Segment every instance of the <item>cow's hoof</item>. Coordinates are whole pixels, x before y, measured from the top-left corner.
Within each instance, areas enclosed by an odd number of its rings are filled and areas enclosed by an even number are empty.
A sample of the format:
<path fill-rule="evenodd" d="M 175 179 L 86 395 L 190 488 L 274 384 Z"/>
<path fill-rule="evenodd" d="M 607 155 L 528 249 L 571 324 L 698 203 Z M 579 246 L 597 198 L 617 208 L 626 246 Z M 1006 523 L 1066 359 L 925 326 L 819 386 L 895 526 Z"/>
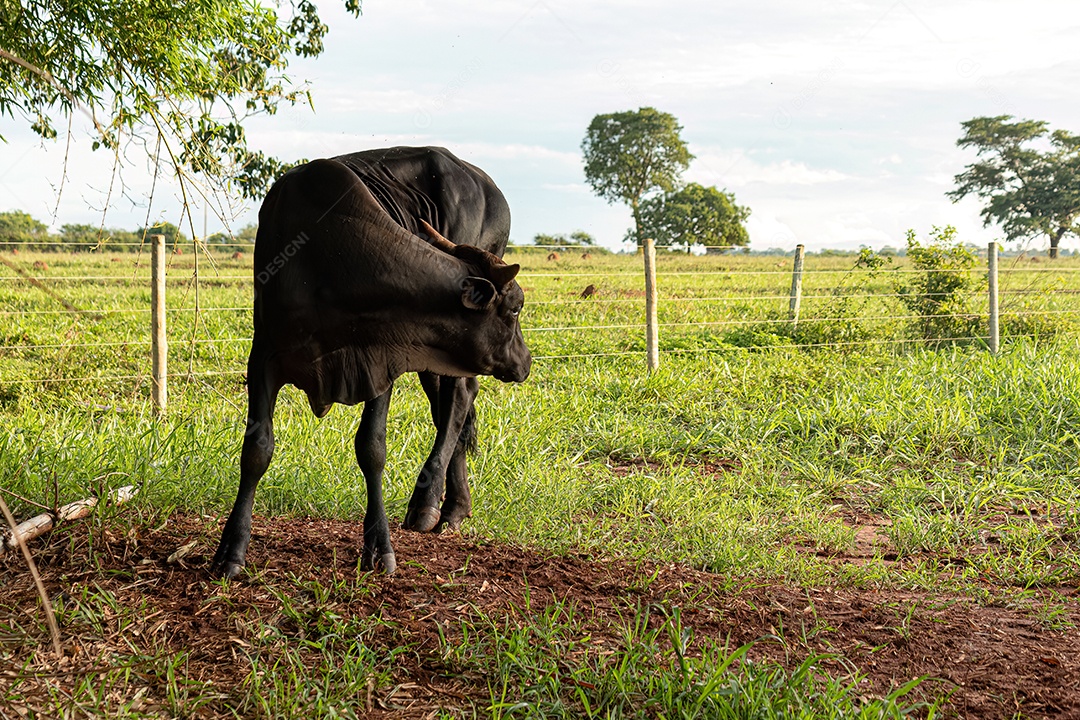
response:
<path fill-rule="evenodd" d="M 449 517 L 440 521 L 435 530 L 434 533 L 455 532 L 459 531 L 463 522 L 464 518 Z"/>
<path fill-rule="evenodd" d="M 367 572 L 379 571 L 387 575 L 393 574 L 396 569 L 396 558 L 393 552 L 381 554 L 377 559 L 365 553 L 361 562 L 361 570 Z"/>
<path fill-rule="evenodd" d="M 418 532 L 431 532 L 438 526 L 440 518 L 440 513 L 437 508 L 429 507 L 423 507 L 416 511 L 410 509 L 406 517 L 404 527 Z"/>
<path fill-rule="evenodd" d="M 435 530 L 436 533 L 449 532 L 455 532 L 459 531 L 466 518 L 472 517 L 472 513 L 467 509 L 459 507 L 448 509 L 444 506 L 440 516 L 440 521 Z"/>
<path fill-rule="evenodd" d="M 225 579 L 230 580 L 236 579 L 241 573 L 243 569 L 243 564 L 234 562 L 226 562 L 228 563 L 214 564 L 211 569 L 211 572 L 214 576 Z"/>

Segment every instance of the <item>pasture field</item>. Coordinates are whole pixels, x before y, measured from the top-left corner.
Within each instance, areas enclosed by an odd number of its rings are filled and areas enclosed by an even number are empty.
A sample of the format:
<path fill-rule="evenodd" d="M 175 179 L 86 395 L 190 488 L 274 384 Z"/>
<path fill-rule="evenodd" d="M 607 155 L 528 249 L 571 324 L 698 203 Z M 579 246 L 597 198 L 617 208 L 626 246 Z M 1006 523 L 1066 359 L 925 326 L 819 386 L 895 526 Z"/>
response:
<path fill-rule="evenodd" d="M 853 267 L 855 258 L 808 256 L 799 328 L 787 322 L 790 257 L 659 256 L 661 369 L 645 373 L 640 257 L 518 251 L 527 303 L 522 322 L 535 362 L 530 380 L 518 386 L 481 381 L 479 449 L 470 461 L 475 515 L 457 536 L 423 536 L 394 529 L 400 571 L 388 578 L 356 571 L 365 495 L 351 446 L 360 412 L 343 406 L 317 421 L 296 389 L 283 390 L 276 416 L 277 451 L 259 490 L 248 577 L 237 583 L 214 581 L 205 571 L 235 490 L 246 399 L 243 376 L 250 331 L 251 256 L 203 258 L 196 288 L 191 255 L 173 256 L 169 280 L 170 404 L 167 419 L 154 419 L 149 403 L 149 270 L 131 254 L 5 254 L 50 293 L 0 265 L 0 487 L 17 518 L 123 485 L 140 486 L 136 501 L 63 526 L 31 545 L 60 623 L 64 657 L 55 659 L 30 574 L 16 552 L 0 558 L 0 715 L 143 717 L 761 717 L 1065 717 L 1080 707 L 1080 259 L 1002 259 L 1003 348 L 992 356 L 979 338 L 926 343 L 913 337 L 910 314 L 898 297 L 914 271 L 901 257 L 875 271 Z M 399 522 L 433 434 L 419 384 L 408 376 L 397 384 L 388 429 L 387 508 Z M 987 304 L 982 292 L 970 295 L 965 314 L 976 329 Z M 182 559 L 166 559 L 194 541 Z"/>

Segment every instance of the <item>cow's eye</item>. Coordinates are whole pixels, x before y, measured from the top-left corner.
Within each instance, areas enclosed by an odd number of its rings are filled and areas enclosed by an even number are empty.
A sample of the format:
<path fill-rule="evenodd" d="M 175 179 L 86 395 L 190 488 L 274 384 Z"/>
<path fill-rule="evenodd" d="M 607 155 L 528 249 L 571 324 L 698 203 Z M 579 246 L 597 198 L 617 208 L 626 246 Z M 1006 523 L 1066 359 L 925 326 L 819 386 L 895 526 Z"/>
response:
<path fill-rule="evenodd" d="M 517 317 L 520 313 L 522 309 L 523 308 L 519 307 L 512 310 L 511 311 L 512 316 Z"/>

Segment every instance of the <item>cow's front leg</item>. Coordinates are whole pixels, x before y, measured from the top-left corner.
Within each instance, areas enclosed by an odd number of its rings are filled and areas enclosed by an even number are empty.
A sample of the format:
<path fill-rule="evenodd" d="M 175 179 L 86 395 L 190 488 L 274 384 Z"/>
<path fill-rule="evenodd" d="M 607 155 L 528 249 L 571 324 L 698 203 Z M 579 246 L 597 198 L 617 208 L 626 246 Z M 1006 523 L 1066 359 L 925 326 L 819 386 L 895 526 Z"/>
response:
<path fill-rule="evenodd" d="M 253 500 L 258 482 L 268 469 L 274 449 L 273 414 L 277 396 L 280 386 L 270 380 L 263 364 L 253 353 L 253 359 L 249 361 L 248 387 L 249 393 L 249 405 L 247 427 L 242 447 L 240 464 L 241 468 L 239 489 L 231 512 L 226 522 L 211 567 L 212 574 L 231 579 L 237 577 L 245 564 L 246 552 L 250 540 Z"/>
<path fill-rule="evenodd" d="M 432 416 L 436 426 L 436 435 L 434 445 L 420 473 L 408 506 L 404 527 L 421 532 L 429 532 L 439 527 L 441 515 L 439 507 L 443 499 L 448 466 L 455 452 L 463 426 L 471 408 L 479 384 L 463 378 L 442 377 L 422 372 L 420 378 L 431 404 Z"/>
<path fill-rule="evenodd" d="M 365 403 L 360 424 L 355 439 L 355 448 L 358 465 L 364 476 L 367 495 L 367 506 L 364 522 L 364 544 L 361 557 L 361 570 L 381 570 L 388 574 L 393 573 L 396 568 L 396 558 L 391 544 L 388 521 L 384 504 L 382 484 L 386 455 L 386 423 L 392 390 L 392 386 L 384 394 Z"/>

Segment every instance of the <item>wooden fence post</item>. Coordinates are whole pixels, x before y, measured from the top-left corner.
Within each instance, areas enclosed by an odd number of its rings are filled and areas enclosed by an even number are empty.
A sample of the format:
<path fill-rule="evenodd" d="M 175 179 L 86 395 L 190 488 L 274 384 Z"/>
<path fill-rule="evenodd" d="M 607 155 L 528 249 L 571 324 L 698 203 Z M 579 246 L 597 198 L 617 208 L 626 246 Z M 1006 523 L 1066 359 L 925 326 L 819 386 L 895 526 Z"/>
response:
<path fill-rule="evenodd" d="M 988 280 L 989 302 L 989 350 L 996 355 L 999 349 L 999 313 L 998 280 L 998 251 L 996 242 L 989 242 L 988 247 Z"/>
<path fill-rule="evenodd" d="M 794 327 L 797 327 L 801 303 L 802 287 L 802 278 L 804 263 L 804 245 L 798 244 L 795 250 L 794 262 L 789 305 L 789 319 Z"/>
<path fill-rule="evenodd" d="M 156 234 L 151 236 L 151 252 L 152 282 L 151 295 L 152 311 L 151 322 L 152 344 L 152 398 L 155 415 L 164 415 L 167 405 L 167 345 L 165 299 L 165 282 L 166 278 L 165 259 L 165 235 Z"/>
<path fill-rule="evenodd" d="M 655 371 L 659 365 L 657 310 L 657 292 L 655 268 L 655 260 L 656 256 L 654 239 L 648 238 L 644 240 L 644 258 L 646 302 L 646 335 L 647 367 L 650 372 Z"/>

